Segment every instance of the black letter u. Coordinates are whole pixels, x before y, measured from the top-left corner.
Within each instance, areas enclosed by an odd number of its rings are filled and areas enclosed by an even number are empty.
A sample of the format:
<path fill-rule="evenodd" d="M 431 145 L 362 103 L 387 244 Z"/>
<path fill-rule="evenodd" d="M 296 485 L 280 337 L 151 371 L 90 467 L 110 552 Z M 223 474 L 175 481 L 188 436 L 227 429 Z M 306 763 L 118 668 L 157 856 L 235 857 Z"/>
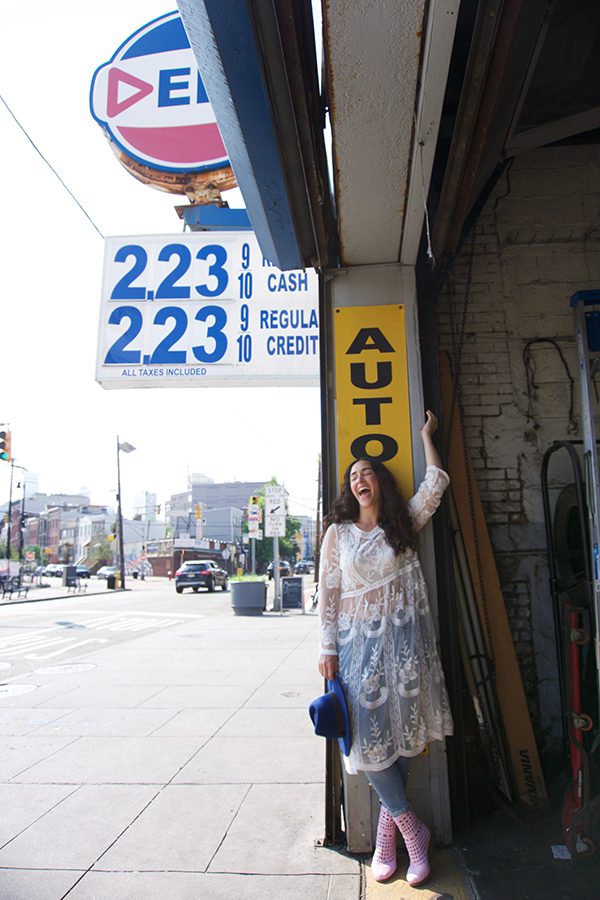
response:
<path fill-rule="evenodd" d="M 377 361 L 377 377 L 375 382 L 368 382 L 366 376 L 366 363 L 362 362 L 358 363 L 351 363 L 350 368 L 351 383 L 357 388 L 368 389 L 376 389 L 386 387 L 392 383 L 392 365 L 391 361 Z"/>

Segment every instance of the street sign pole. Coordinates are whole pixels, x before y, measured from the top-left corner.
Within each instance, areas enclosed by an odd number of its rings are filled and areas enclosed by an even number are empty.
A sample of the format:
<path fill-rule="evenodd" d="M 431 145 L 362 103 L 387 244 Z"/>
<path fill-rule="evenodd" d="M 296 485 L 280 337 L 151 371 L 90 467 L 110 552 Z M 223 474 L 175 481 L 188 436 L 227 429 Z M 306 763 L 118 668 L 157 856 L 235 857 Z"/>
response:
<path fill-rule="evenodd" d="M 279 610 L 281 615 L 283 614 L 283 605 L 280 587 L 279 556 L 279 539 L 276 535 L 273 539 L 273 564 L 274 586 L 274 593 L 273 610 Z"/>
<path fill-rule="evenodd" d="M 273 566 L 274 588 L 274 610 L 279 609 L 283 615 L 283 604 L 280 587 L 279 556 L 279 537 L 285 537 L 286 524 L 285 505 L 285 489 L 282 485 L 270 484 L 265 487 L 265 536 L 273 538 Z"/>

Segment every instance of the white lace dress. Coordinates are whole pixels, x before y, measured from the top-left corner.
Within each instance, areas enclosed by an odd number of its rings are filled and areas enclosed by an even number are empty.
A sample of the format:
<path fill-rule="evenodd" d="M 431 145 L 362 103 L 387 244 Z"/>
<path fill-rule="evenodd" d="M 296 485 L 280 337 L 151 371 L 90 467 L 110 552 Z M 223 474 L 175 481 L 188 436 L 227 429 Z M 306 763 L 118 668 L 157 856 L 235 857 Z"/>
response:
<path fill-rule="evenodd" d="M 425 583 L 417 554 L 411 548 L 396 556 L 379 525 L 367 533 L 350 521 L 329 526 L 322 543 L 319 582 L 319 598 L 321 654 L 338 654 L 340 679 L 344 687 L 350 714 L 352 743 L 350 755 L 343 758 L 348 771 L 386 769 L 400 756 L 414 756 L 420 753 L 428 742 L 452 734 L 453 726 Z M 434 513 L 449 482 L 448 474 L 434 466 L 428 466 L 424 480 L 408 505 L 415 530 L 420 530 Z"/>

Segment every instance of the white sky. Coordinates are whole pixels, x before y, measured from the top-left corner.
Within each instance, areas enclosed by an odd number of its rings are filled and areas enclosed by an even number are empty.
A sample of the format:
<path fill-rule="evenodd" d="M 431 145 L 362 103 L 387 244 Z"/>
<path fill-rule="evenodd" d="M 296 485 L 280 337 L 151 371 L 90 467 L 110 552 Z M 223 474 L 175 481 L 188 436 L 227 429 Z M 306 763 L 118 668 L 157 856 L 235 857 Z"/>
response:
<path fill-rule="evenodd" d="M 0 308 L 0 422 L 10 423 L 14 460 L 38 475 L 41 492 L 76 492 L 86 486 L 94 503 L 114 503 L 116 476 L 116 435 L 136 446 L 136 453 L 120 455 L 124 510 L 131 515 L 135 494 L 145 490 L 155 492 L 162 504 L 170 494 L 186 489 L 188 472 L 202 472 L 217 481 L 277 479 L 288 488 L 292 513 L 315 514 L 320 438 L 319 392 L 317 388 L 230 388 L 103 390 L 94 379 L 103 250 L 103 241 L 0 103 L 0 155 L 2 178 L 0 223 L 1 283 Z M 107 0 L 94 7 L 76 0 L 32 0 L 3 7 L 0 41 L 0 92 L 27 132 L 72 191 L 104 235 L 181 233 L 182 225 L 173 207 L 187 202 L 184 197 L 164 194 L 138 182 L 120 166 L 89 110 L 89 92 L 92 75 L 132 33 L 156 17 L 175 10 L 176 3 L 157 0 Z M 0 503 L 8 498 L 10 465 L 0 462 Z M 242 205 L 237 190 L 230 199 L 231 206 Z"/>

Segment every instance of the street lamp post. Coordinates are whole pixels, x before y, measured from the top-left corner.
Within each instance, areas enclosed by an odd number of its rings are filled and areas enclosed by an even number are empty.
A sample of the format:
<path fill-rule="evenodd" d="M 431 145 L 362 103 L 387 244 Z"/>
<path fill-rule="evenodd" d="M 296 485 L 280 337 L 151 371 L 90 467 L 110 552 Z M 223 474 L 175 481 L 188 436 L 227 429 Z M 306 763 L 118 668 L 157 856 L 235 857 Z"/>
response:
<path fill-rule="evenodd" d="M 20 469 L 24 472 L 28 472 L 26 468 L 15 463 L 12 459 L 10 463 L 11 467 L 9 495 L 7 528 L 7 545 L 6 554 L 8 562 L 8 567 L 10 572 L 11 548 L 11 527 L 12 509 L 13 505 L 12 501 L 14 468 Z M 23 495 L 23 507 L 24 505 L 24 493 Z M 19 552 L 19 561 L 20 559 L 20 550 Z"/>
<path fill-rule="evenodd" d="M 8 562 L 8 574 L 10 575 L 11 545 L 11 528 L 12 506 L 13 475 L 14 473 L 14 463 L 11 459 L 10 481 L 8 511 L 7 530 L 7 547 L 6 554 Z"/>
<path fill-rule="evenodd" d="M 117 435 L 117 506 L 118 528 L 118 540 L 120 564 L 121 588 L 125 589 L 125 565 L 124 548 L 123 525 L 121 491 L 120 462 L 120 452 L 130 453 L 135 450 L 134 446 L 127 442 L 121 443 Z"/>
<path fill-rule="evenodd" d="M 18 556 L 19 566 L 21 566 L 23 555 L 24 534 L 25 518 L 26 483 L 24 478 L 23 480 L 22 491 L 22 498 L 19 533 Z"/>

